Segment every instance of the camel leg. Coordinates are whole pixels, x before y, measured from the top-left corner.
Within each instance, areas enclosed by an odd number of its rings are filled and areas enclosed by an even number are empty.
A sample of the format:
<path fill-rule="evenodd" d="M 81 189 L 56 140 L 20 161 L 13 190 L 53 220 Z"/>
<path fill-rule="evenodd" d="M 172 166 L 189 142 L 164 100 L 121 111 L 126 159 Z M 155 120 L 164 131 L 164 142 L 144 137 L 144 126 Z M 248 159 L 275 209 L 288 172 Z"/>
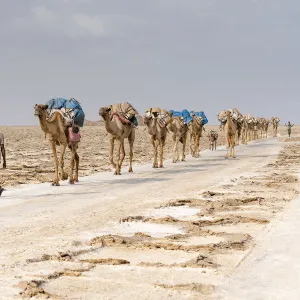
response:
<path fill-rule="evenodd" d="M 164 151 L 165 139 L 163 136 L 160 140 L 159 144 L 160 148 L 160 159 L 159 168 L 163 168 L 163 155 Z"/>
<path fill-rule="evenodd" d="M 130 155 L 130 161 L 129 172 L 133 172 L 132 164 L 133 156 L 133 149 L 135 137 L 135 131 L 133 130 L 128 138 L 130 150 L 129 157 Z"/>
<path fill-rule="evenodd" d="M 52 184 L 53 186 L 57 186 L 61 185 L 59 183 L 58 164 L 58 161 L 56 149 L 55 142 L 53 141 L 49 141 L 53 156 L 54 163 L 54 167 L 55 171 L 54 178 Z"/>
<path fill-rule="evenodd" d="M 116 163 L 115 165 L 113 154 L 114 156 L 114 151 L 115 137 L 111 136 L 110 137 L 110 143 L 109 156 L 109 160 L 113 167 L 114 168 L 116 168 Z"/>
<path fill-rule="evenodd" d="M 62 144 L 60 144 L 60 159 L 59 163 L 61 171 L 61 172 L 60 176 L 62 180 L 66 180 L 68 179 L 68 175 L 64 170 L 64 157 L 66 149 L 66 145 Z"/>
<path fill-rule="evenodd" d="M 69 182 L 70 184 L 74 184 L 74 179 L 73 175 L 75 163 L 75 159 L 76 153 L 75 145 L 71 145 L 71 152 L 72 152 L 71 156 L 70 167 Z"/>
<path fill-rule="evenodd" d="M 236 158 L 235 155 L 235 144 L 234 141 L 231 147 L 231 156 L 232 158 Z"/>
<path fill-rule="evenodd" d="M 80 159 L 76 148 L 75 157 L 75 175 L 74 180 L 75 182 L 79 182 L 79 163 Z"/>
<path fill-rule="evenodd" d="M 181 161 L 185 161 L 185 155 L 186 147 L 187 137 L 182 137 L 183 141 L 182 139 L 182 145 L 183 143 L 182 148 L 182 156 Z"/>
<path fill-rule="evenodd" d="M 120 150 L 121 150 L 120 155 L 119 168 L 121 174 L 121 170 L 124 159 L 126 154 L 125 153 L 125 145 L 124 147 L 125 141 L 123 140 L 121 144 L 121 146 Z"/>
<path fill-rule="evenodd" d="M 151 138 L 151 143 L 153 147 L 153 153 L 154 157 L 153 162 L 153 168 L 157 168 L 158 167 L 157 164 L 158 164 L 157 161 L 157 147 L 156 143 L 157 145 L 156 141 L 152 135 Z"/>
<path fill-rule="evenodd" d="M 122 146 L 122 141 L 120 140 L 118 140 L 117 156 L 116 159 L 116 166 L 115 175 L 121 175 L 121 172 L 120 168 L 121 169 L 119 164 L 120 162 L 120 157 Z"/>
<path fill-rule="evenodd" d="M 6 169 L 6 155 L 5 146 L 3 145 L 1 145 L 1 151 L 3 159 L 3 168 Z"/>
<path fill-rule="evenodd" d="M 178 147 L 179 137 L 175 136 L 173 138 L 174 142 L 173 153 L 173 163 L 176 163 L 178 160 Z"/>
<path fill-rule="evenodd" d="M 234 147 L 235 149 L 235 140 L 236 140 L 234 136 L 230 139 L 230 156 L 231 158 L 235 158 Z"/>
<path fill-rule="evenodd" d="M 195 154 L 194 147 L 195 143 L 194 139 L 194 135 L 192 134 L 190 134 L 190 152 L 193 158 Z"/>
<path fill-rule="evenodd" d="M 230 144 L 230 139 L 231 138 L 227 137 L 226 148 L 226 154 L 225 158 L 228 158 L 229 155 L 228 155 Z"/>
<path fill-rule="evenodd" d="M 196 138 L 196 156 L 197 158 L 200 157 L 200 135 L 197 135 Z"/>

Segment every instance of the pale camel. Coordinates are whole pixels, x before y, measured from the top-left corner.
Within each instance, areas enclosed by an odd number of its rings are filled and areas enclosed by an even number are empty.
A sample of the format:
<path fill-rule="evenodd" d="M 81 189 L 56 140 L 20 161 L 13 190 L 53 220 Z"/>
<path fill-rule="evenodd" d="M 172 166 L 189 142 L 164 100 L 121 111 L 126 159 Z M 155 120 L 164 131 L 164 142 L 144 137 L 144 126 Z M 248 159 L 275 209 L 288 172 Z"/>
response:
<path fill-rule="evenodd" d="M 247 123 L 247 130 L 246 139 L 247 143 L 252 140 L 254 139 L 255 135 L 255 125 L 256 127 L 255 122 L 256 122 L 254 117 L 253 117 L 249 114 L 245 116 L 245 119 Z"/>
<path fill-rule="evenodd" d="M 256 118 L 257 123 L 256 121 L 257 136 L 256 134 L 257 139 L 262 139 L 263 137 L 263 131 L 264 119 L 262 118 Z"/>
<path fill-rule="evenodd" d="M 236 144 L 239 145 L 242 132 L 243 123 L 244 119 L 243 115 L 237 110 L 239 109 L 233 108 L 232 111 L 232 113 L 236 122 L 237 127 L 236 140 Z"/>
<path fill-rule="evenodd" d="M 241 134 L 242 140 L 242 144 L 243 144 L 247 145 L 248 143 L 248 129 L 249 131 L 247 119 L 244 116 L 243 120 Z"/>
<path fill-rule="evenodd" d="M 201 119 L 198 118 L 191 114 L 192 120 L 188 125 L 188 129 L 190 134 L 190 151 L 192 156 L 196 158 L 198 158 L 200 155 L 200 139 L 202 135 L 202 130 L 204 130 L 204 128 Z"/>
<path fill-rule="evenodd" d="M 235 151 L 234 153 L 235 142 L 237 129 L 237 125 L 236 124 L 232 119 L 230 111 L 226 111 L 226 122 L 224 126 L 224 130 L 226 141 L 226 158 L 230 157 L 235 158 Z M 228 151 L 230 147 L 230 155 L 228 155 Z"/>
<path fill-rule="evenodd" d="M 71 150 L 72 154 L 70 166 L 69 183 L 74 185 L 74 182 L 78 182 L 79 156 L 77 152 L 78 146 L 78 142 L 74 142 L 70 143 L 68 140 L 67 128 L 64 124 L 62 115 L 58 112 L 56 112 L 52 115 L 51 120 L 48 121 L 46 117 L 46 110 L 49 106 L 41 104 L 36 104 L 34 107 L 34 115 L 38 116 L 41 128 L 44 132 L 49 142 L 53 155 L 55 172 L 53 181 L 51 185 L 60 186 L 59 182 L 58 163 L 60 168 L 60 178 L 64 180 L 68 179 L 68 176 L 64 170 L 64 157 L 67 146 Z M 60 145 L 60 158 L 59 163 L 58 161 L 56 149 L 56 145 Z M 73 176 L 74 166 L 75 164 L 75 176 Z"/>
<path fill-rule="evenodd" d="M 111 112 L 111 107 L 102 107 L 99 111 L 99 115 L 103 118 L 107 132 L 110 134 L 110 145 L 109 158 L 110 162 L 115 169 L 114 175 L 121 175 L 121 169 L 122 165 L 125 155 L 124 141 L 127 137 L 129 143 L 130 151 L 130 159 L 129 172 L 133 172 L 132 166 L 133 152 L 133 148 L 135 137 L 135 129 L 134 125 L 130 122 L 126 120 L 119 115 Z M 114 161 L 114 145 L 116 140 L 119 143 L 117 151 L 116 164 Z"/>
<path fill-rule="evenodd" d="M 218 137 L 218 133 L 215 131 L 214 130 L 210 130 L 209 134 L 206 136 L 209 138 L 210 144 L 210 149 L 213 150 L 211 151 L 216 150 Z"/>
<path fill-rule="evenodd" d="M 277 137 L 278 123 L 279 125 L 280 119 L 277 117 L 272 117 L 271 120 L 273 128 L 273 137 Z"/>
<path fill-rule="evenodd" d="M 263 129 L 264 133 L 264 137 L 267 138 L 268 136 L 268 129 L 270 124 L 270 120 L 265 119 Z"/>
<path fill-rule="evenodd" d="M 179 158 L 178 147 L 179 142 L 181 142 L 183 146 L 182 149 L 182 154 L 181 161 L 185 161 L 185 154 L 187 137 L 188 129 L 188 125 L 184 123 L 182 119 L 181 118 L 176 116 L 177 117 L 173 117 L 169 125 L 168 124 L 168 128 L 173 134 L 174 145 L 173 152 L 173 163 L 174 163 L 178 162 Z"/>
<path fill-rule="evenodd" d="M 4 141 L 4 136 L 1 132 L 0 135 L 0 142 L 1 152 L 3 159 L 3 167 L 5 170 L 6 166 L 6 153 Z M 1 161 L 1 154 L 0 156 L 0 163 Z"/>
<path fill-rule="evenodd" d="M 147 110 L 145 115 L 143 119 L 144 123 L 147 127 L 151 142 L 154 151 L 154 155 L 153 168 L 163 168 L 163 156 L 164 148 L 168 132 L 167 125 L 171 122 L 172 118 L 172 114 L 165 110 L 151 108 Z M 159 163 L 158 165 L 158 146 L 160 150 Z"/>

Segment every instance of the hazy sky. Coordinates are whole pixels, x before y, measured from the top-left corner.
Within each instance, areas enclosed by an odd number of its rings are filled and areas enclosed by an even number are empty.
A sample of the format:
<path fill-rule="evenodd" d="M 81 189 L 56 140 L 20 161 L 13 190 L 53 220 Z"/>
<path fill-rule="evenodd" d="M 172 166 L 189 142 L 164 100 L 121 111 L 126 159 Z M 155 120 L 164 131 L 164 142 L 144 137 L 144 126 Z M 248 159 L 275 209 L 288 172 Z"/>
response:
<path fill-rule="evenodd" d="M 300 0 L 117 0 L 0 0 L 0 51 L 1 125 L 33 125 L 38 123 L 33 114 L 34 103 L 44 103 L 53 96 L 74 97 L 82 103 L 87 119 L 99 120 L 98 111 L 101 106 L 118 102 L 129 101 L 142 113 L 146 107 L 157 106 L 169 109 L 189 109 L 206 111 L 210 123 L 217 123 L 216 115 L 221 109 L 236 107 L 243 113 L 250 113 L 256 116 L 266 116 L 279 115 L 283 122 L 290 120 L 297 123 L 300 110 L 300 63 Z"/>

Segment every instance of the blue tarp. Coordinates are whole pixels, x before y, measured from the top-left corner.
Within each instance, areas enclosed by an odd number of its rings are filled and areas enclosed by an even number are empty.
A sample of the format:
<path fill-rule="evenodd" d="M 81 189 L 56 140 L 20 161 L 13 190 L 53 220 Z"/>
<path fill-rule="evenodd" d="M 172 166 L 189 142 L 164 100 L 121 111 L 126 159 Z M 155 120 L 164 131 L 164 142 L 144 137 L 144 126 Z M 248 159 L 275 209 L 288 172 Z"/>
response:
<path fill-rule="evenodd" d="M 202 124 L 204 125 L 208 123 L 208 120 L 204 112 L 200 111 L 202 112 L 194 112 L 192 113 L 196 116 L 194 117 L 201 117 L 202 119 Z"/>
<path fill-rule="evenodd" d="M 83 127 L 84 123 L 85 115 L 83 110 L 80 104 L 76 99 L 72 98 L 68 100 L 63 98 L 53 98 L 53 99 L 46 101 L 46 106 L 47 104 L 49 109 L 59 109 L 64 108 L 69 110 L 73 112 L 73 120 L 74 124 L 79 125 L 77 126 Z"/>
<path fill-rule="evenodd" d="M 173 117 L 177 117 L 176 116 L 180 117 L 184 120 L 185 124 L 189 124 L 192 120 L 192 116 L 191 118 L 189 111 L 185 109 L 184 110 L 180 112 L 178 111 L 171 110 L 168 112 L 173 114 Z"/>

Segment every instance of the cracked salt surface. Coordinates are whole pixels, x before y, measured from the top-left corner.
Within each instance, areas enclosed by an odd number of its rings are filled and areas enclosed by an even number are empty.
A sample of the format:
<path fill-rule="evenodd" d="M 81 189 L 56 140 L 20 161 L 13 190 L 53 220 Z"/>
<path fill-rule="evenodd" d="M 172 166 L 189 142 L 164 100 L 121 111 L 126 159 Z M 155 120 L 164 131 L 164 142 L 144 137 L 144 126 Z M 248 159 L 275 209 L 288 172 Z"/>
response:
<path fill-rule="evenodd" d="M 199 213 L 200 213 L 200 209 L 194 208 L 192 208 L 188 206 L 169 206 L 171 207 L 167 207 L 156 209 L 152 211 L 147 214 L 148 217 L 156 218 L 160 218 L 167 217 L 169 216 L 179 220 L 183 218 L 193 216 Z"/>
<path fill-rule="evenodd" d="M 184 234 L 185 232 L 184 230 L 178 227 L 169 225 L 161 224 L 156 224 L 137 222 L 126 222 L 118 224 L 116 226 L 110 229 L 100 232 L 101 235 L 111 234 L 116 235 L 132 236 L 136 233 L 141 232 L 149 235 L 153 237 L 162 238 L 170 235 L 179 234 Z"/>

